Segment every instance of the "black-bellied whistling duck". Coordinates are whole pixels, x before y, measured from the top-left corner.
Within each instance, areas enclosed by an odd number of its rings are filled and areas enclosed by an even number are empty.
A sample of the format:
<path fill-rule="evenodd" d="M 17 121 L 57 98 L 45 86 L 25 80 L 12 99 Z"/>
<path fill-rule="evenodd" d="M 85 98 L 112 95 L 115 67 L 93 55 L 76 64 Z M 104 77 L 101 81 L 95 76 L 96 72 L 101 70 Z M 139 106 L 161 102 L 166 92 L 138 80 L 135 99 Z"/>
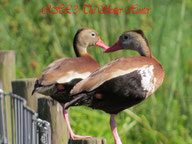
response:
<path fill-rule="evenodd" d="M 70 102 L 66 105 L 66 109 L 71 106 L 84 105 L 96 109 L 102 110 L 107 113 L 111 114 L 110 120 L 110 124 L 113 135 L 114 136 L 115 144 L 122 144 L 119 136 L 118 135 L 116 123 L 115 119 L 115 115 L 123 110 L 128 108 L 141 102 L 147 98 L 156 91 L 158 87 L 162 84 L 164 77 L 164 72 L 163 68 L 159 62 L 153 57 L 152 58 L 150 47 L 146 38 L 141 30 L 134 30 L 125 32 L 121 35 L 117 43 L 113 46 L 105 51 L 106 53 L 122 49 L 137 50 L 141 56 L 132 56 L 120 58 L 111 62 L 108 64 L 98 69 L 94 72 L 87 78 L 81 81 L 75 85 L 71 92 L 71 98 Z"/>
<path fill-rule="evenodd" d="M 42 73 L 37 79 L 32 94 L 35 92 L 50 96 L 54 99 L 58 101 L 63 107 L 63 112 L 64 118 L 67 124 L 70 136 L 72 139 L 77 138 L 89 138 L 85 136 L 83 136 L 75 135 L 72 130 L 70 126 L 68 115 L 68 112 L 64 109 L 64 105 L 69 99 L 69 95 L 70 91 L 76 83 L 83 79 L 87 77 L 96 69 L 100 67 L 98 63 L 87 53 L 87 48 L 91 46 L 95 46 L 95 45 L 106 49 L 110 47 L 108 46 L 102 42 L 98 34 L 95 30 L 87 28 L 83 28 L 79 30 L 78 30 L 74 38 L 73 44 L 75 53 L 76 53 L 77 58 L 62 58 L 55 61 L 50 64 Z"/>

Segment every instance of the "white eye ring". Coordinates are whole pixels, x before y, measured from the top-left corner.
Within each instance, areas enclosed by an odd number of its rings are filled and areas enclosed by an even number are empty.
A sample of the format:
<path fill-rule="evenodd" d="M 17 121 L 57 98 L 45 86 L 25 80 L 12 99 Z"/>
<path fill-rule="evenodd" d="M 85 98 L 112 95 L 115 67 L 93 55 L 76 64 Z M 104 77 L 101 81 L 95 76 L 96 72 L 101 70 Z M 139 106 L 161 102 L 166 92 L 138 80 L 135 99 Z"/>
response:
<path fill-rule="evenodd" d="M 93 32 L 91 32 L 90 36 L 95 37 L 97 35 Z"/>

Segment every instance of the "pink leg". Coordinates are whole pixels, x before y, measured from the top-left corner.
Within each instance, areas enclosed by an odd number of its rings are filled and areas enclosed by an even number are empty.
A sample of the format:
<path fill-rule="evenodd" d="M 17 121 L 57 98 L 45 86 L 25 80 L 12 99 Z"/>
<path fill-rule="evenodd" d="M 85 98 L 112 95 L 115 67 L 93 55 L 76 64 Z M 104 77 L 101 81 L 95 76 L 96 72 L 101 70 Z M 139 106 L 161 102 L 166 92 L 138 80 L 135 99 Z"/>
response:
<path fill-rule="evenodd" d="M 112 132 L 115 142 L 115 144 L 122 144 L 122 143 L 117 131 L 117 125 L 115 120 L 115 116 L 113 113 L 110 118 L 110 124 Z"/>
<path fill-rule="evenodd" d="M 71 139 L 84 139 L 91 138 L 91 136 L 85 136 L 75 135 L 70 125 L 69 118 L 69 114 L 68 113 L 64 108 L 63 106 L 63 115 L 67 125 L 69 133 Z"/>

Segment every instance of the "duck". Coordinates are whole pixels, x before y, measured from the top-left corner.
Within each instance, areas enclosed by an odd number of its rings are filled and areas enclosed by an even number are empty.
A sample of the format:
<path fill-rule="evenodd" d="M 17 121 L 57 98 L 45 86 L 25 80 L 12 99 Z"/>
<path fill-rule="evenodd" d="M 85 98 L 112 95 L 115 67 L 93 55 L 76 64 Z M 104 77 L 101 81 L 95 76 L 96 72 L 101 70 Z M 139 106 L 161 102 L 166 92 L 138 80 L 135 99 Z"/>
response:
<path fill-rule="evenodd" d="M 63 113 L 64 119 L 66 122 L 69 133 L 70 138 L 73 139 L 77 138 L 79 139 L 90 138 L 90 136 L 82 136 L 74 134 L 74 133 L 70 125 L 69 119 L 69 115 L 68 111 L 64 108 L 65 103 L 69 101 L 69 98 L 70 92 L 74 85 L 78 82 L 87 77 L 95 70 L 100 67 L 100 66 L 96 60 L 90 56 L 87 50 L 88 47 L 97 46 L 106 49 L 110 47 L 104 43 L 100 38 L 99 34 L 93 29 L 89 28 L 80 28 L 76 33 L 74 37 L 73 44 L 73 46 L 76 56 L 75 58 L 67 57 L 56 60 L 47 66 L 37 79 L 36 79 L 33 91 L 32 90 L 32 95 L 36 92 L 45 95 L 49 96 L 60 103 L 63 109 Z"/>
<path fill-rule="evenodd" d="M 164 78 L 164 70 L 162 66 L 159 61 L 152 56 L 151 49 L 147 40 L 142 30 L 130 30 L 125 32 L 120 36 L 118 41 L 111 47 L 103 51 L 106 53 L 113 52 L 119 50 L 133 50 L 137 51 L 141 55 L 135 56 L 122 57 L 112 61 L 109 63 L 101 67 L 95 71 L 85 79 L 77 83 L 73 88 L 70 93 L 70 101 L 67 103 L 65 108 L 67 109 L 72 106 L 85 106 L 89 107 L 93 109 L 101 110 L 109 114 L 110 114 L 110 125 L 112 133 L 114 138 L 115 144 L 123 144 L 118 134 L 116 121 L 115 118 L 118 113 L 133 106 L 138 104 L 146 99 L 158 89 L 162 85 Z"/>

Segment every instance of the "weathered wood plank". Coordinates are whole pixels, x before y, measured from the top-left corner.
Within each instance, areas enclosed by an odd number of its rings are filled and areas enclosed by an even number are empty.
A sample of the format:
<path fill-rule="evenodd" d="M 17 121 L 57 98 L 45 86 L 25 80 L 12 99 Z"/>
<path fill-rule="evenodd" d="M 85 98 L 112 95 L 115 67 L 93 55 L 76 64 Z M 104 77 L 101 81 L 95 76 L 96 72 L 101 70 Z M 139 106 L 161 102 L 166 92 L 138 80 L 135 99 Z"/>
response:
<path fill-rule="evenodd" d="M 12 88 L 11 90 L 11 81 L 15 79 L 15 52 L 13 51 L 4 50 L 0 50 L 0 80 L 2 84 L 3 90 L 7 92 L 11 92 Z"/>
<path fill-rule="evenodd" d="M 52 144 L 67 144 L 68 142 L 69 136 L 66 124 L 64 120 L 62 112 L 62 108 L 60 104 L 53 100 L 48 98 L 39 98 L 38 101 L 38 109 L 39 117 L 42 119 L 49 121 L 51 123 L 52 139 Z"/>
<path fill-rule="evenodd" d="M 1 88 L 6 92 L 11 92 L 12 90 L 11 85 L 11 81 L 15 79 L 15 53 L 14 51 L 6 50 L 0 50 L 0 84 Z M 8 128 L 9 129 L 6 129 L 7 134 L 5 135 L 8 137 L 8 141 L 11 143 L 12 143 L 14 138 L 12 138 L 12 127 L 13 127 L 11 123 L 11 110 L 10 99 L 11 98 L 7 97 L 7 106 L 3 108 L 6 109 L 7 109 L 7 116 L 6 120 Z"/>

